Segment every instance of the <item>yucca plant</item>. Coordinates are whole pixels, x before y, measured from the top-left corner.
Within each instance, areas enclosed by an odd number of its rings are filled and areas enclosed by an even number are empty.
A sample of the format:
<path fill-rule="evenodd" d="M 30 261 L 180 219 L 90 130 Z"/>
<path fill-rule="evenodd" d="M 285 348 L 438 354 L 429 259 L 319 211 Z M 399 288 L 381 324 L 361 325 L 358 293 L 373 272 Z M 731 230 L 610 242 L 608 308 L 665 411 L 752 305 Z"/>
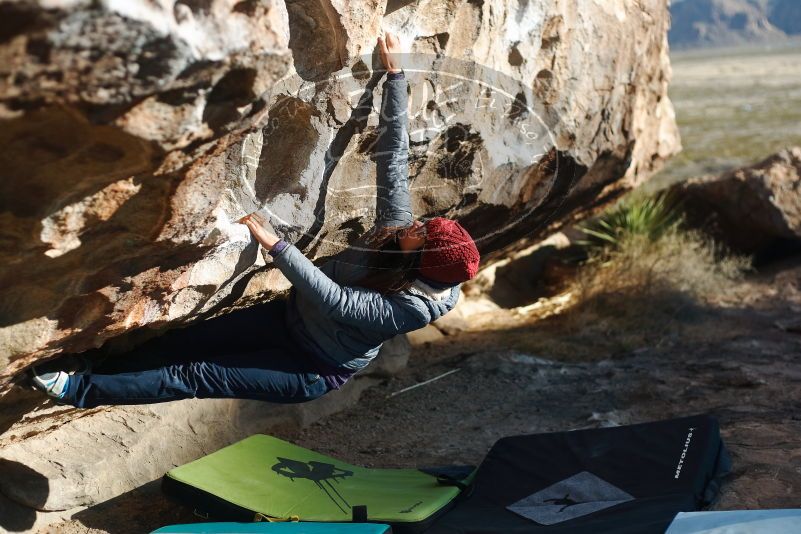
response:
<path fill-rule="evenodd" d="M 676 208 L 676 203 L 665 194 L 658 194 L 653 196 L 636 195 L 628 197 L 600 216 L 583 225 L 579 225 L 579 229 L 588 237 L 578 242 L 587 248 L 591 257 L 605 250 L 617 250 L 625 240 L 633 238 L 644 238 L 652 242 L 678 226 L 682 219 L 681 212 Z"/>

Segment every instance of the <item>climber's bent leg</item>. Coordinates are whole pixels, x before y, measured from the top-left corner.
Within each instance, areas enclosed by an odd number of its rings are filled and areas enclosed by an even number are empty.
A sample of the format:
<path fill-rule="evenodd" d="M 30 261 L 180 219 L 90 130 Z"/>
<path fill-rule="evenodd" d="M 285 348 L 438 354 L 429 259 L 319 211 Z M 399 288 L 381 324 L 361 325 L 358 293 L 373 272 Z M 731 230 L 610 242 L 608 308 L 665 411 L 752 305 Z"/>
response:
<path fill-rule="evenodd" d="M 87 408 L 102 405 L 143 404 L 169 401 L 195 397 L 202 398 L 232 398 L 255 399 L 279 403 L 297 403 L 316 399 L 329 391 L 324 379 L 303 365 L 301 357 L 289 351 L 272 348 L 268 350 L 222 356 L 203 360 L 165 366 L 149 370 L 115 374 L 91 374 L 71 376 L 68 390 L 62 401 L 77 407 Z"/>

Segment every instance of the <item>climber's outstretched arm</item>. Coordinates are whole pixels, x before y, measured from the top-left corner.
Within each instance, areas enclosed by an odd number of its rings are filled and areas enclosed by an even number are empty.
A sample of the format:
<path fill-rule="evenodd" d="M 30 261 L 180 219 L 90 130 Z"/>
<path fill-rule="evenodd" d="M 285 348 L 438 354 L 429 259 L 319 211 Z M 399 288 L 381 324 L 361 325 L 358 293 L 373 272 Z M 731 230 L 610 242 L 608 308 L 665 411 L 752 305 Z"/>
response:
<path fill-rule="evenodd" d="M 324 314 L 341 322 L 367 329 L 385 332 L 395 335 L 412 331 L 423 327 L 432 320 L 428 307 L 419 304 L 419 297 L 402 293 L 386 296 L 376 291 L 357 287 L 342 286 L 332 280 L 318 268 L 299 250 L 292 244 L 284 246 L 277 253 L 274 247 L 270 252 L 274 263 L 304 298 L 314 302 Z"/>
<path fill-rule="evenodd" d="M 411 207 L 408 179 L 408 153 L 409 149 L 408 128 L 408 105 L 407 82 L 403 71 L 400 66 L 400 42 L 394 34 L 387 33 L 385 38 L 379 38 L 379 51 L 387 73 L 387 78 L 383 84 L 383 94 L 379 117 L 378 138 L 375 149 L 375 159 L 377 166 L 376 226 L 383 227 L 393 226 L 406 227 L 410 226 L 414 219 Z"/>
<path fill-rule="evenodd" d="M 274 263 L 304 298 L 311 300 L 327 315 L 343 322 L 366 328 L 390 332 L 394 334 L 404 333 L 421 328 L 431 320 L 428 308 L 414 303 L 416 297 L 404 295 L 385 296 L 376 291 L 354 287 L 343 286 L 335 282 L 316 266 L 296 247 L 279 238 L 272 232 L 263 226 L 264 218 L 257 213 L 243 217 L 240 222 L 248 227 L 258 242 L 268 251 Z"/>

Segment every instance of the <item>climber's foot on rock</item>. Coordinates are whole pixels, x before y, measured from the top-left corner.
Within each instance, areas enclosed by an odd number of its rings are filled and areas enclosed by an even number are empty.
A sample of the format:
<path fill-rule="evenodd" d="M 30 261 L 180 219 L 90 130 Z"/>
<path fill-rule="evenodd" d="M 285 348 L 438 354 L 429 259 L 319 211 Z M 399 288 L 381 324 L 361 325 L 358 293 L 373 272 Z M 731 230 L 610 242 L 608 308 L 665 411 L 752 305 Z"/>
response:
<path fill-rule="evenodd" d="M 31 382 L 35 388 L 45 393 L 49 396 L 55 399 L 62 399 L 68 390 L 70 375 L 64 371 L 42 372 L 34 368 L 31 372 Z"/>
<path fill-rule="evenodd" d="M 31 371 L 31 384 L 37 389 L 56 399 L 62 399 L 66 393 L 71 375 L 84 374 L 91 372 L 91 363 L 87 358 L 71 355 L 54 360 L 32 368 Z"/>

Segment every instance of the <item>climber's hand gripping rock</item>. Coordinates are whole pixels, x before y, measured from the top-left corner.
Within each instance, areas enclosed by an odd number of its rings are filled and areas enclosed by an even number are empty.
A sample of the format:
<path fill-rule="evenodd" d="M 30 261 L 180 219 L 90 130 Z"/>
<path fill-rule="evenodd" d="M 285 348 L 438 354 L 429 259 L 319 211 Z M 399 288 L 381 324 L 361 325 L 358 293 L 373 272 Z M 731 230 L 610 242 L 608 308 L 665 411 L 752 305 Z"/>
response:
<path fill-rule="evenodd" d="M 401 72 L 400 60 L 399 55 L 401 51 L 401 44 L 399 39 L 396 35 L 386 31 L 383 36 L 378 36 L 378 46 L 381 60 L 388 73 L 394 73 Z"/>
<path fill-rule="evenodd" d="M 241 218 L 238 222 L 247 226 L 251 233 L 256 239 L 265 249 L 269 250 L 281 239 L 265 227 L 270 225 L 263 215 L 257 212 L 255 212 Z"/>

